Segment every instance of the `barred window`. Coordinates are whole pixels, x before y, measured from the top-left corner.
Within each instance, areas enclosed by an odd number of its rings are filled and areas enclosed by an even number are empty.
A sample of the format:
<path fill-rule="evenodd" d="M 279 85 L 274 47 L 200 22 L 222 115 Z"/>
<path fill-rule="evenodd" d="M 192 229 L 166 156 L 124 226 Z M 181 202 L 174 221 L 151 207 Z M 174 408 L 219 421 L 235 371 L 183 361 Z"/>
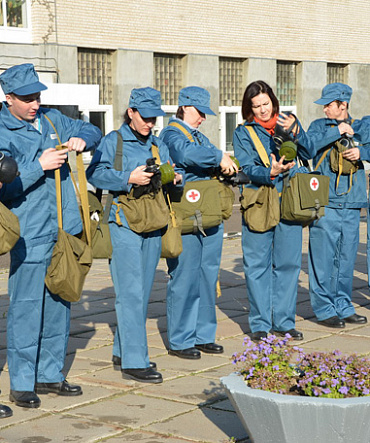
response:
<path fill-rule="evenodd" d="M 179 92 L 182 87 L 182 56 L 169 54 L 154 54 L 154 71 L 153 75 L 154 81 L 154 88 L 160 91 L 163 105 L 177 105 Z"/>
<path fill-rule="evenodd" d="M 242 101 L 243 93 L 243 59 L 233 58 L 229 58 L 219 57 L 219 74 L 220 106 L 240 106 Z"/>
<path fill-rule="evenodd" d="M 276 95 L 279 101 L 280 106 L 294 106 L 296 103 L 296 72 L 297 62 L 277 61 L 277 82 Z"/>
<path fill-rule="evenodd" d="M 327 66 L 327 83 L 333 83 L 337 82 L 346 83 L 346 69 L 347 65 L 343 64 L 328 63 Z"/>
<path fill-rule="evenodd" d="M 106 50 L 79 48 L 78 51 L 78 82 L 81 84 L 99 84 L 99 104 L 112 104 L 113 100 L 112 69 L 112 51 Z"/>

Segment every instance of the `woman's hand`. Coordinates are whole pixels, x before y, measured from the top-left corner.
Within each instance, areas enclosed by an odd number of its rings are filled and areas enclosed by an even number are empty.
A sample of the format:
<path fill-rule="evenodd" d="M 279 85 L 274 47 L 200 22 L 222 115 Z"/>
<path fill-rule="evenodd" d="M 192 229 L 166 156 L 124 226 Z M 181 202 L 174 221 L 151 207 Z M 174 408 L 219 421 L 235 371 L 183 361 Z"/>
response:
<path fill-rule="evenodd" d="M 67 158 L 67 153 L 69 149 L 67 148 L 59 150 L 54 148 L 50 148 L 43 151 L 43 152 L 39 159 L 41 166 L 44 171 L 48 170 L 52 170 L 59 169 L 65 162 Z"/>
<path fill-rule="evenodd" d="M 128 182 L 129 184 L 144 185 L 148 185 L 150 182 L 151 178 L 153 175 L 153 173 L 145 172 L 146 166 L 147 165 L 143 165 L 139 166 L 131 172 Z"/>
<path fill-rule="evenodd" d="M 271 154 L 272 161 L 271 168 L 271 176 L 274 177 L 278 176 L 280 174 L 285 172 L 289 170 L 295 165 L 294 161 L 284 164 L 285 156 L 281 157 L 279 162 L 277 162 L 275 154 Z"/>
<path fill-rule="evenodd" d="M 238 168 L 236 164 L 232 161 L 229 154 L 225 153 L 224 152 L 222 159 L 220 163 L 221 170 L 223 174 L 228 175 L 232 175 L 236 172 L 238 172 Z"/>
<path fill-rule="evenodd" d="M 284 128 L 285 131 L 289 131 L 287 130 L 297 121 L 294 115 L 290 114 L 289 115 L 282 113 L 283 114 L 279 114 L 279 116 L 277 120 L 277 122 L 280 126 Z M 292 133 L 293 131 L 294 136 L 296 136 L 299 132 L 299 127 L 298 122 L 293 128 Z"/>

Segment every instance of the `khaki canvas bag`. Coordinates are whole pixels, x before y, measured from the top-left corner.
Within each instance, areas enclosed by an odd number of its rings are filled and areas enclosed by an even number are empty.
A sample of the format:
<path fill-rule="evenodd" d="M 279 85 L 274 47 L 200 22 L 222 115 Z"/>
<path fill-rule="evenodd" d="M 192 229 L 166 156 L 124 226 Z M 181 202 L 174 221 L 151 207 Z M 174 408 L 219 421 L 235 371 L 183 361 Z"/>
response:
<path fill-rule="evenodd" d="M 131 230 L 138 233 L 147 233 L 164 228 L 169 223 L 169 209 L 164 198 L 163 191 L 146 193 L 137 198 L 133 196 L 133 187 L 130 192 L 120 194 L 118 198 L 118 205 L 114 201 L 113 204 L 117 206 L 116 217 L 116 221 L 118 225 L 122 225 L 119 214 L 119 210 L 122 209 L 128 224 Z M 152 147 L 152 153 L 156 160 L 156 164 L 160 165 L 160 159 L 158 147 L 153 144 Z"/>
<path fill-rule="evenodd" d="M 324 175 L 309 173 L 297 173 L 290 179 L 284 180 L 284 185 L 282 193 L 281 206 L 281 218 L 285 220 L 297 222 L 307 225 L 316 219 L 318 219 L 325 215 L 325 207 L 329 202 L 329 186 L 330 178 Z"/>
<path fill-rule="evenodd" d="M 181 253 L 183 249 L 182 244 L 181 229 L 181 225 L 179 220 L 177 219 L 175 211 L 173 209 L 169 195 L 167 194 L 167 200 L 170 211 L 170 216 L 169 221 L 167 227 L 162 229 L 162 236 L 161 243 L 162 241 L 161 258 L 174 258 L 178 257 Z"/>
<path fill-rule="evenodd" d="M 274 186 L 263 185 L 256 189 L 248 187 L 243 187 L 242 195 L 240 199 L 241 205 L 241 209 L 245 222 L 250 229 L 257 232 L 265 232 L 276 226 L 280 221 L 280 204 L 278 192 Z M 258 137 L 253 127 L 246 125 L 245 126 L 251 137 L 257 151 L 265 167 L 270 167 L 269 159 L 266 151 L 262 143 Z"/>
<path fill-rule="evenodd" d="M 80 299 L 85 279 L 91 267 L 93 258 L 92 254 L 92 250 L 90 246 L 91 242 L 90 219 L 89 215 L 86 178 L 83 166 L 82 153 L 77 153 L 76 157 L 77 161 L 80 190 L 78 189 L 71 173 L 71 177 L 82 205 L 84 233 L 86 237 L 87 243 L 63 230 L 62 209 L 62 200 L 60 170 L 56 168 L 55 173 L 56 196 L 58 219 L 58 238 L 53 250 L 51 261 L 45 279 L 45 283 L 50 292 L 57 295 L 68 302 L 75 302 Z M 45 116 L 53 128 L 58 138 L 59 144 L 57 148 L 62 149 L 60 138 L 53 124 L 45 114 Z"/>
<path fill-rule="evenodd" d="M 0 255 L 8 253 L 16 244 L 20 237 L 20 227 L 18 217 L 11 211 L 2 203 L 0 201 Z"/>

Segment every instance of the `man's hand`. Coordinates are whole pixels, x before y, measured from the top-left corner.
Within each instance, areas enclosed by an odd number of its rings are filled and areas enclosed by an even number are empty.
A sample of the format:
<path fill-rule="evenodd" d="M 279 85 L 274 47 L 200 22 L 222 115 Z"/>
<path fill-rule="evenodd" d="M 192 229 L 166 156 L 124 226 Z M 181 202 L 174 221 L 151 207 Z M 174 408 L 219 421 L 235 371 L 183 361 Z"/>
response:
<path fill-rule="evenodd" d="M 69 149 L 67 148 L 59 150 L 54 148 L 50 148 L 45 150 L 42 154 L 39 159 L 41 166 L 44 171 L 48 170 L 52 170 L 59 169 L 65 162 L 67 158 L 67 153 Z"/>
<path fill-rule="evenodd" d="M 350 161 L 356 161 L 360 159 L 360 152 L 359 148 L 355 147 L 348 149 L 347 150 L 343 152 L 343 158 L 344 158 Z"/>
<path fill-rule="evenodd" d="M 76 137 L 72 137 L 65 143 L 62 145 L 68 147 L 68 151 L 72 151 L 81 152 L 85 149 L 86 145 L 86 142 L 81 138 Z"/>
<path fill-rule="evenodd" d="M 344 122 L 343 122 L 338 125 L 338 128 L 341 135 L 346 134 L 353 135 L 354 133 L 354 131 L 352 127 L 348 124 Z"/>

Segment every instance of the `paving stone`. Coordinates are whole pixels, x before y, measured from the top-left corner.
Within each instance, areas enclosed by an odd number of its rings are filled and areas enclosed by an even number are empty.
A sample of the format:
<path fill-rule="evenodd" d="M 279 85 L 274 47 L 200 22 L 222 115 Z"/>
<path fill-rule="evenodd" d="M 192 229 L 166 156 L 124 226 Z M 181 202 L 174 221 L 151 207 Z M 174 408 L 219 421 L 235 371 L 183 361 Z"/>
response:
<path fill-rule="evenodd" d="M 129 394 L 114 397 L 107 402 L 99 402 L 86 406 L 73 409 L 73 415 L 87 419 L 96 420 L 100 423 L 113 424 L 123 427 L 129 427 L 132 429 L 143 427 L 160 420 L 169 420 L 174 417 L 196 409 L 194 405 L 187 404 L 160 398 L 153 398 L 148 396 Z"/>
<path fill-rule="evenodd" d="M 229 441 L 233 437 L 236 439 L 246 439 L 247 435 L 236 414 L 232 412 L 217 410 L 205 407 L 166 421 L 157 423 L 147 426 L 147 430 L 158 432 L 167 432 L 173 436 L 186 438 L 193 442 L 199 441 L 206 442 L 215 442 L 224 443 Z"/>

